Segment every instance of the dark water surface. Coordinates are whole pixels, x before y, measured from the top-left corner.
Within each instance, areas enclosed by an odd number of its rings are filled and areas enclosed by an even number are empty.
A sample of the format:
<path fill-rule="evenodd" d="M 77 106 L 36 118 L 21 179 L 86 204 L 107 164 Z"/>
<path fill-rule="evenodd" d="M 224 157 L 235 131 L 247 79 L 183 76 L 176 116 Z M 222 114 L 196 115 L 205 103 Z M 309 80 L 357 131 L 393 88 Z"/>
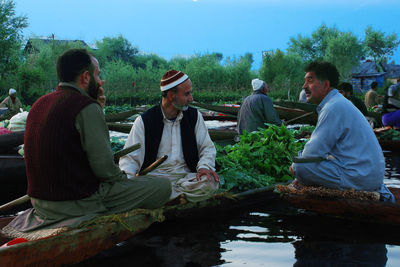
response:
<path fill-rule="evenodd" d="M 250 210 L 238 210 L 224 217 L 212 218 L 205 218 L 201 220 L 186 220 L 156 224 L 149 229 L 135 237 L 76 266 L 235 266 L 400 266 L 400 228 L 367 224 L 360 222 L 349 222 L 313 215 L 302 215 L 292 216 L 284 215 L 280 212 L 282 203 L 272 201 L 268 203 L 264 203 Z M 400 187 L 400 157 L 385 152 L 387 165 L 385 184 Z"/>

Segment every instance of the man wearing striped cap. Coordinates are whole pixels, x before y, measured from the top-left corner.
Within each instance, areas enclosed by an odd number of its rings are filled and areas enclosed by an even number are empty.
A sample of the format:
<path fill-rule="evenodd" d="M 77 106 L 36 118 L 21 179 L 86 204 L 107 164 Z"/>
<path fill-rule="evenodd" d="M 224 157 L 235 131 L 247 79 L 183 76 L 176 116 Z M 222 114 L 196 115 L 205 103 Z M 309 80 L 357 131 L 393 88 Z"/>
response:
<path fill-rule="evenodd" d="M 200 201 L 208 198 L 214 194 L 218 188 L 219 178 L 215 170 L 215 163 L 216 149 L 210 137 L 202 116 L 198 110 L 188 105 L 193 101 L 192 90 L 192 83 L 188 76 L 181 71 L 169 70 L 162 77 L 160 87 L 162 94 L 161 102 L 147 111 L 137 118 L 132 127 L 125 146 L 129 146 L 137 143 L 141 143 L 141 148 L 125 156 L 120 159 L 120 168 L 125 171 L 130 179 L 135 179 L 137 173 L 148 166 L 157 159 L 165 155 L 169 156 L 167 160 L 157 168 L 147 175 L 151 176 L 164 177 L 170 180 L 172 188 L 171 200 L 180 197 L 192 202 Z"/>

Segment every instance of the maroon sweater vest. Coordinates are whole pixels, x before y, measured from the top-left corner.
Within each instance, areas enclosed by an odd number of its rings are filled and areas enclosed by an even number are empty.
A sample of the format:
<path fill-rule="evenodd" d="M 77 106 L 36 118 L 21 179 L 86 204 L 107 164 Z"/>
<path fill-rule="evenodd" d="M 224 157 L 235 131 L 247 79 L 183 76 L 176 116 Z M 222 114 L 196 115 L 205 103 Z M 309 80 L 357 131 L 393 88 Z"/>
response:
<path fill-rule="evenodd" d="M 61 87 L 54 92 L 39 98 L 32 107 L 27 118 L 24 143 L 24 148 L 28 186 L 27 194 L 32 197 L 45 200 L 57 201 L 76 200 L 88 197 L 98 190 L 99 183 L 99 179 L 95 176 L 90 167 L 85 151 L 82 149 L 79 132 L 75 129 L 75 122 L 77 114 L 85 107 L 90 104 L 96 102 L 90 98 L 81 94 L 75 89 L 67 87 Z"/>

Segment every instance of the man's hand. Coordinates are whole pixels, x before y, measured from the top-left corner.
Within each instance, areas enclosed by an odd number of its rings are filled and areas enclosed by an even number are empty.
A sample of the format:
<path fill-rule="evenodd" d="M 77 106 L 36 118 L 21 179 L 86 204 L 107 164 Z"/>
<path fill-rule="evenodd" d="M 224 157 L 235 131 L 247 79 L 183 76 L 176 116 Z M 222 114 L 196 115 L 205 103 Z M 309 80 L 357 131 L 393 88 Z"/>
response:
<path fill-rule="evenodd" d="M 219 177 L 217 173 L 211 170 L 203 168 L 200 168 L 197 173 L 196 176 L 197 181 L 200 181 L 200 177 L 204 175 L 206 175 L 208 178 L 208 180 L 214 179 L 217 183 L 218 182 L 220 181 Z"/>
<path fill-rule="evenodd" d="M 103 87 L 102 89 L 102 85 L 103 85 L 105 81 L 103 80 L 102 79 L 100 86 L 98 90 L 97 102 L 99 103 L 102 108 L 104 108 L 105 107 L 106 99 L 105 93 Z"/>

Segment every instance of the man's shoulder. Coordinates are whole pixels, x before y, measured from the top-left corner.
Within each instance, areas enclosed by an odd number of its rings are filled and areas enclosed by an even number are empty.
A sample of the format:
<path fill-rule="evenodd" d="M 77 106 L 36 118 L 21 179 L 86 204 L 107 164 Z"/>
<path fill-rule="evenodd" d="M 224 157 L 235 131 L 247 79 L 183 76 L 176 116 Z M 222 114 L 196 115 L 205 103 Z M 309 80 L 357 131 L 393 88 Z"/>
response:
<path fill-rule="evenodd" d="M 246 100 L 249 101 L 260 101 L 258 100 L 267 101 L 271 99 L 265 94 L 259 93 L 258 93 L 254 93 L 245 98 L 245 102 Z"/>
<path fill-rule="evenodd" d="M 155 113 L 159 111 L 161 111 L 160 106 L 161 105 L 156 105 L 152 107 L 147 110 L 141 114 L 142 118 L 143 116 L 145 117 L 150 115 L 151 114 Z"/>
<path fill-rule="evenodd" d="M 343 98 L 341 94 L 335 94 L 337 95 L 333 95 L 325 104 L 322 108 L 324 110 L 340 110 L 344 107 L 351 105 L 354 105 L 351 103 L 351 99 L 348 99 L 344 97 Z"/>

